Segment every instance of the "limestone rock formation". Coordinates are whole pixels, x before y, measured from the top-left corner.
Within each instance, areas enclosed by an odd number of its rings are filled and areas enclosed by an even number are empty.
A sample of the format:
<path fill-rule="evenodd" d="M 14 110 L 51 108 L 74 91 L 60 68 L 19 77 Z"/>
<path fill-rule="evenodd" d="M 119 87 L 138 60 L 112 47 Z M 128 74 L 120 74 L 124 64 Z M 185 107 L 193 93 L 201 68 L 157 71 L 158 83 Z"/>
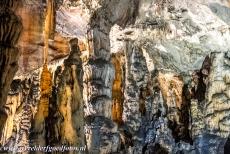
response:
<path fill-rule="evenodd" d="M 17 60 L 19 55 L 19 51 L 17 47 L 16 46 L 18 40 L 21 32 L 22 26 L 20 18 L 16 15 L 15 14 L 15 10 L 17 9 L 17 5 L 19 5 L 20 1 L 11 1 L 13 0 L 8 1 L 4 0 L 5 1 L 1 1 L 0 12 L 0 21 L 1 19 L 0 26 L 1 31 L 0 38 L 0 66 L 1 70 L 0 79 L 0 86 L 1 90 L 0 95 L 0 114 L 1 118 L 0 123 L 0 145 L 3 145 L 3 129 L 10 111 L 5 108 L 5 107 L 7 96 L 8 90 L 9 92 L 10 85 L 16 72 L 18 68 L 18 64 Z"/>
<path fill-rule="evenodd" d="M 230 152 L 230 125 L 229 121 L 230 111 L 229 99 L 230 95 L 230 26 L 230 3 L 226 0 L 198 0 L 194 1 L 184 0 L 73 0 L 26 0 L 22 1 L 2 0 L 0 4 L 0 37 L 0 66 L 1 70 L 0 79 L 0 146 L 13 147 L 13 150 L 7 149 L 2 152 L 42 153 L 46 152 L 55 153 L 87 153 L 98 154 L 121 153 L 135 154 L 164 153 L 175 154 L 179 153 L 188 154 L 226 154 Z M 46 149 L 34 150 L 30 148 L 35 146 L 50 147 Z M 24 26 L 18 45 L 16 46 L 22 25 Z M 70 148 L 62 149 L 56 147 L 79 147 L 78 151 Z M 19 71 L 15 72 L 19 61 Z"/>

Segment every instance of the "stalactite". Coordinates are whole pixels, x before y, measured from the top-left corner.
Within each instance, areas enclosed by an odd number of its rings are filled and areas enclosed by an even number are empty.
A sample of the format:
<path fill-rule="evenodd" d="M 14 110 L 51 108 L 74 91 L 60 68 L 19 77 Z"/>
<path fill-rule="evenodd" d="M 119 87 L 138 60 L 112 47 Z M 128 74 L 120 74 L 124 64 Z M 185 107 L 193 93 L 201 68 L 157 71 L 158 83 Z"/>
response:
<path fill-rule="evenodd" d="M 48 53 L 49 43 L 49 39 L 54 30 L 53 28 L 54 26 L 54 1 L 52 0 L 47 0 L 46 18 L 45 19 L 44 34 L 44 63 L 47 63 L 48 61 Z"/>
<path fill-rule="evenodd" d="M 7 87 L 11 81 L 17 68 L 18 49 L 14 48 L 20 32 L 20 22 L 13 14 L 17 0 L 0 0 L 0 7 L 0 101 L 0 126 L 1 144 L 8 147 L 47 146 L 87 146 L 89 153 L 135 153 L 223 153 L 224 142 L 228 153 L 230 127 L 229 120 L 230 107 L 229 102 L 230 92 L 229 88 L 230 80 L 229 70 L 230 62 L 230 52 L 224 53 L 229 48 L 228 43 L 229 30 L 226 26 L 226 15 L 218 8 L 213 9 L 210 1 L 198 11 L 194 10 L 199 4 L 191 8 L 187 0 L 178 4 L 171 0 L 140 1 L 140 6 L 137 0 L 44 0 L 24 0 L 30 10 L 42 11 L 46 8 L 45 24 L 43 26 L 43 12 L 29 21 L 24 19 L 33 16 L 31 12 L 22 7 L 23 21 L 26 31 L 23 40 L 23 48 L 19 43 L 19 48 L 22 52 L 23 60 L 30 67 L 37 67 L 27 61 L 40 61 L 40 57 L 28 54 L 35 52 L 38 56 L 41 52 L 36 47 L 43 48 L 44 67 L 40 68 L 35 76 L 31 77 L 31 72 L 14 82 L 8 94 L 7 103 L 2 103 L 8 91 Z M 62 46 L 62 38 L 55 42 L 51 41 L 55 26 L 57 26 L 58 37 L 65 36 L 65 42 L 70 43 L 71 51 L 69 56 L 58 62 L 60 66 L 55 69 L 57 59 L 53 59 L 54 66 L 48 65 L 51 57 L 61 57 L 58 52 Z M 198 68 L 204 56 L 214 50 L 220 50 L 206 57 L 201 69 Z M 54 24 L 55 14 L 57 10 L 59 23 Z M 209 16 L 204 23 L 200 14 Z M 42 30 L 44 26 L 44 42 L 41 42 Z M 85 37 L 87 43 L 82 43 L 77 38 L 83 39 Z M 138 13 L 138 19 L 134 24 L 133 21 Z M 60 10 L 54 7 L 60 3 Z M 14 8 L 6 11 L 4 7 Z M 194 68 L 198 69 L 191 75 Z M 25 48 L 34 49 L 24 51 Z M 133 22 L 130 26 L 125 24 Z M 63 152 L 72 154 L 76 152 Z M 121 49 L 125 53 L 120 54 Z M 25 151 L 13 151 L 16 153 Z M 78 11 L 82 11 L 80 16 Z M 18 84 L 18 89 L 14 87 Z M 88 33 L 86 37 L 86 28 Z M 31 121 L 33 121 L 31 130 Z"/>
<path fill-rule="evenodd" d="M 33 121 L 32 132 L 34 141 L 32 144 L 45 146 L 46 144 L 46 135 L 47 131 L 45 127 L 46 125 L 46 118 L 48 117 L 49 113 L 49 100 L 51 96 L 52 92 L 52 75 L 50 71 L 49 72 L 47 64 L 48 62 L 48 57 L 49 41 L 50 35 L 52 31 L 53 27 L 54 4 L 53 0 L 47 0 L 47 4 L 44 29 L 43 33 L 44 37 L 44 51 L 43 53 L 44 63 L 41 75 L 40 83 L 41 95 L 40 100 L 38 106 L 37 112 L 35 116 Z"/>
<path fill-rule="evenodd" d="M 49 97 L 51 96 L 52 88 L 52 75 L 48 69 L 47 65 L 45 64 L 43 67 L 43 69 L 41 75 L 40 85 L 41 93 L 41 98 L 39 103 L 38 112 L 42 111 L 44 112 L 41 112 L 45 119 L 48 115 L 49 111 L 48 112 L 49 102 Z"/>
<path fill-rule="evenodd" d="M 41 76 L 41 84 L 40 82 L 41 88 L 41 98 L 40 105 L 43 105 L 44 109 L 44 117 L 45 119 L 48 115 L 49 98 L 51 94 L 52 86 L 52 75 L 48 69 L 47 65 L 48 59 L 48 58 L 49 40 L 52 28 L 53 28 L 53 24 L 54 4 L 53 0 L 47 0 L 47 6 L 45 22 L 44 31 L 44 63 L 43 70 Z"/>
<path fill-rule="evenodd" d="M 123 55 L 114 54 L 111 58 L 112 64 L 114 65 L 115 71 L 115 78 L 113 82 L 112 93 L 112 98 L 113 102 L 112 109 L 112 117 L 113 121 L 117 122 L 118 124 L 122 124 L 122 117 L 124 96 L 123 95 L 122 75 L 123 75 L 122 65 L 122 61 L 121 56 Z"/>
<path fill-rule="evenodd" d="M 90 19 L 89 27 L 88 32 L 88 51 L 89 56 L 88 60 L 84 66 L 84 75 L 83 79 L 84 85 L 84 93 L 83 95 L 86 107 L 85 111 L 86 119 L 86 125 L 87 129 L 86 138 L 88 138 L 87 146 L 90 153 L 110 153 L 117 152 L 119 145 L 120 137 L 116 126 L 112 119 L 112 113 L 107 111 L 112 111 L 112 94 L 113 82 L 115 73 L 114 68 L 110 60 L 111 56 L 110 49 L 110 41 L 109 34 L 112 26 L 116 24 L 121 26 L 125 26 L 129 22 L 135 18 L 135 12 L 134 8 L 138 5 L 136 0 L 121 0 L 117 1 L 114 0 L 110 1 L 102 1 L 101 6 L 98 10 L 94 12 Z M 117 9 L 121 10 L 116 13 L 110 10 L 115 10 Z M 130 5 L 122 5 L 125 3 L 130 3 Z"/>
<path fill-rule="evenodd" d="M 48 116 L 49 112 L 49 100 L 51 96 L 52 88 L 52 75 L 48 69 L 47 65 L 45 64 L 43 67 L 43 69 L 41 75 L 40 84 L 41 94 L 40 100 L 38 104 L 37 111 L 33 120 L 32 127 L 32 133 L 31 137 L 32 141 L 32 145 L 41 145 L 45 146 L 46 145 L 45 136 L 46 132 L 45 127 L 46 123 L 45 121 Z"/>
<path fill-rule="evenodd" d="M 47 8 L 45 21 L 44 32 L 44 54 L 43 52 L 44 60 L 44 64 L 43 69 L 41 75 L 40 87 L 41 89 L 41 97 L 38 108 L 38 111 L 35 117 L 39 122 L 36 123 L 39 124 L 43 123 L 45 119 L 48 115 L 49 102 L 49 98 L 51 94 L 52 88 L 52 75 L 48 69 L 47 65 L 48 59 L 48 50 L 49 46 L 48 43 L 51 31 L 50 30 L 53 25 L 52 16 L 53 16 L 54 8 L 53 6 L 54 4 L 53 0 L 47 0 Z M 37 128 L 41 126 L 39 126 L 34 127 Z"/>

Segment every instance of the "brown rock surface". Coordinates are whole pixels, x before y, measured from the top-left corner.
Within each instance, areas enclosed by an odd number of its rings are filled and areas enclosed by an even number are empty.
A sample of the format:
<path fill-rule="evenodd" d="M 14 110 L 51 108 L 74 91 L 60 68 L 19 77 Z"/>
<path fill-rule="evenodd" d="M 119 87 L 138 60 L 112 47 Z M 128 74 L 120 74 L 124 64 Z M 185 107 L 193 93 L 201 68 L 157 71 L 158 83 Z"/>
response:
<path fill-rule="evenodd" d="M 33 1 L 29 2 L 25 0 L 22 6 L 18 8 L 17 15 L 21 16 L 23 27 L 23 29 L 21 37 L 19 41 L 18 46 L 20 50 L 20 54 L 19 63 L 20 67 L 18 72 L 16 73 L 19 75 L 29 72 L 36 69 L 40 67 L 42 67 L 44 59 L 43 54 L 44 46 L 44 36 L 43 29 L 44 31 L 45 13 L 45 2 L 43 5 L 42 1 L 36 1 L 38 2 Z M 70 40 L 66 37 L 61 36 L 59 33 L 55 33 L 54 29 L 51 29 L 51 34 L 52 34 L 49 40 L 48 58 L 48 62 L 59 60 L 61 58 L 66 57 L 69 53 L 69 49 L 68 40 Z M 55 24 L 52 25 L 55 27 Z M 51 17 L 55 18 L 55 16 Z M 52 20 L 55 21 L 54 19 Z"/>
<path fill-rule="evenodd" d="M 11 47 L 17 41 L 11 38 L 15 33 L 8 32 L 9 26 L 2 29 L 0 35 L 3 40 L 0 48 L 0 52 L 10 50 L 0 55 L 0 66 L 5 63 L 0 84 L 2 90 L 0 94 L 6 94 L 10 88 L 7 98 L 0 120 L 4 122 L 2 129 L 1 143 L 15 148 L 37 145 L 64 146 L 76 146 L 86 148 L 83 153 L 131 153 L 135 154 L 144 153 L 184 153 L 188 154 L 201 153 L 229 153 L 229 86 L 229 55 L 230 46 L 229 13 L 228 2 L 219 0 L 198 0 L 194 1 L 184 0 L 154 0 L 59 0 L 48 7 L 46 1 L 25 0 L 16 13 L 21 16 L 24 29 L 18 45 L 21 55 L 19 61 L 20 70 L 10 86 L 10 79 L 15 74 L 6 70 L 16 71 L 10 68 L 15 66 L 18 51 Z M 0 4 L 11 6 L 13 11 L 17 10 L 14 1 L 2 0 Z M 9 19 L 13 19 L 11 11 L 7 10 L 2 16 L 10 14 Z M 6 99 L 6 95 L 0 95 L 0 99 Z M 46 12 L 50 12 L 50 16 L 45 16 Z M 47 8 L 54 8 L 53 13 Z M 26 151 L 15 150 L 14 153 Z M 77 152 L 68 152 L 64 153 L 79 153 Z"/>
<path fill-rule="evenodd" d="M 14 76 L 18 68 L 18 65 L 17 60 L 19 55 L 19 51 L 16 47 L 21 31 L 22 27 L 21 21 L 19 17 L 15 15 L 15 14 L 14 10 L 17 5 L 15 1 L 3 1 L 1 2 L 0 11 L 0 32 L 1 30 L 0 39 L 0 67 L 1 71 L 0 78 L 0 114 L 0 145 L 4 144 L 4 140 L 3 129 L 7 119 L 9 112 L 4 106 L 6 104 L 7 94 Z"/>

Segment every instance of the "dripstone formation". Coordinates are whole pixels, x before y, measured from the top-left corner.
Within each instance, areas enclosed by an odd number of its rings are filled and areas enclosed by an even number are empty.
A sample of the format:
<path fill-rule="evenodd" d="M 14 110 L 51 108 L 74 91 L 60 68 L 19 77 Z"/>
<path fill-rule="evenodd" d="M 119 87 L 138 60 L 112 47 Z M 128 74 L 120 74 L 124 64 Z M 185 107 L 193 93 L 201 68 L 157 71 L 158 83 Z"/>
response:
<path fill-rule="evenodd" d="M 2 152 L 17 153 L 44 153 L 44 150 L 30 151 L 28 147 L 40 146 L 61 147 L 79 147 L 78 151 L 65 149 L 65 151 L 50 149 L 45 152 L 56 153 L 69 153 L 110 154 L 115 153 L 142 154 L 228 154 L 230 150 L 230 50 L 230 3 L 226 0 L 189 1 L 169 0 L 75 0 L 53 1 L 52 6 L 53 12 L 50 18 L 52 36 L 44 38 L 43 33 L 45 22 L 45 12 L 48 2 L 40 0 L 22 1 L 8 1 L 2 0 L 0 7 L 0 66 L 1 70 L 0 79 L 0 145 L 15 148 Z M 36 24 L 33 28 L 27 17 L 33 12 Z M 44 45 L 48 51 L 45 64 L 42 64 Z M 18 46 L 16 43 L 22 30 L 22 34 Z M 18 64 L 20 68 L 17 72 Z"/>
<path fill-rule="evenodd" d="M 0 114 L 1 118 L 0 123 L 0 145 L 4 145 L 4 141 L 2 140 L 3 134 L 4 125 L 5 125 L 7 118 L 10 113 L 10 109 L 9 111 L 5 106 L 7 97 L 8 90 L 9 92 L 10 85 L 16 72 L 18 68 L 18 65 L 17 60 L 19 56 L 19 51 L 16 45 L 18 41 L 22 28 L 22 24 L 20 19 L 15 13 L 15 12 L 17 8 L 20 3 L 20 1 L 6 0 L 4 0 L 0 2 L 0 27 L 1 31 L 0 38 L 0 67 L 1 71 L 0 78 L 0 89 L 1 87 L 0 96 Z"/>

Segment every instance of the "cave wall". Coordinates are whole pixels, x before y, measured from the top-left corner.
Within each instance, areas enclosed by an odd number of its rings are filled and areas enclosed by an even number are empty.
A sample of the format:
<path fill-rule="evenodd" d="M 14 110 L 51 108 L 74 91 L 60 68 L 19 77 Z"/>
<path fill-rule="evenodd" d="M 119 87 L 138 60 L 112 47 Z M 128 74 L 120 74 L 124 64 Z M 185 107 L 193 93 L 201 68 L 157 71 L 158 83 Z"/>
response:
<path fill-rule="evenodd" d="M 4 139 L 2 139 L 3 134 L 2 136 L 3 129 L 10 111 L 6 108 L 4 107 L 6 103 L 7 96 L 8 90 L 9 92 L 10 85 L 16 72 L 18 68 L 18 64 L 17 60 L 19 56 L 19 51 L 17 47 L 16 46 L 17 43 L 22 29 L 22 25 L 21 20 L 15 13 L 15 12 L 17 8 L 20 3 L 20 1 L 7 1 L 3 0 L 5 1 L 1 1 L 1 11 L 0 15 L 1 21 L 1 26 L 0 55 L 0 66 L 1 70 L 0 79 L 0 89 L 1 87 L 0 96 L 0 113 L 1 117 L 0 128 L 0 145 L 4 144 Z"/>
<path fill-rule="evenodd" d="M 39 63 L 30 62 L 22 67 L 14 78 L 10 88 L 4 108 L 10 111 L 5 119 L 6 123 L 2 128 L 2 144 L 7 146 L 22 147 L 39 145 L 62 146 L 60 145 L 86 147 L 86 151 L 81 153 L 218 153 L 225 153 L 229 142 L 229 59 L 229 38 L 230 33 L 227 13 L 229 9 L 227 3 L 209 0 L 202 5 L 198 2 L 191 2 L 186 0 L 182 2 L 176 0 L 168 1 L 131 0 L 109 1 L 105 0 L 85 1 L 67 1 L 56 2 L 56 31 L 53 40 L 49 40 L 49 57 L 48 64 L 43 66 Z M 26 29 L 23 34 L 23 49 L 37 47 L 33 53 L 35 57 L 41 53 L 40 49 L 44 44 L 31 43 L 31 38 L 35 34 L 41 35 L 39 31 L 43 28 L 40 24 L 34 30 Z M 45 4 L 32 1 L 27 5 L 36 6 L 36 10 L 43 10 Z M 28 55 L 23 52 L 21 57 L 25 62 Z M 31 21 L 25 21 L 25 14 L 23 13 L 23 22 L 27 24 Z M 37 66 L 34 71 L 30 64 Z M 41 61 L 42 57 L 38 56 L 37 60 Z M 31 35 L 26 33 L 33 31 Z M 57 41 L 55 35 L 59 36 Z"/>

